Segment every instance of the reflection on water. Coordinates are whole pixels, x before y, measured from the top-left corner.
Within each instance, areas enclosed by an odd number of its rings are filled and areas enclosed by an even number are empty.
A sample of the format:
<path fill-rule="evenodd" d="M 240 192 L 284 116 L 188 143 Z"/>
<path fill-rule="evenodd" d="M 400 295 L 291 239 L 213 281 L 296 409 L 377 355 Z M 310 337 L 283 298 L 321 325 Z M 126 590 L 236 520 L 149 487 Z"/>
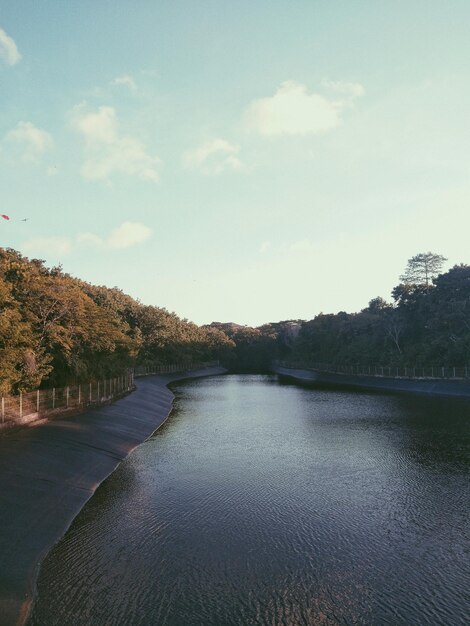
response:
<path fill-rule="evenodd" d="M 263 376 L 228 376 L 189 382 L 177 387 L 176 411 L 154 437 L 137 449 L 99 489 L 45 562 L 39 578 L 39 593 L 30 626 L 169 625 L 173 626 L 387 624 L 467 624 L 470 571 L 468 564 L 468 463 L 470 406 L 467 402 L 312 390 L 279 384 L 274 378 Z"/>

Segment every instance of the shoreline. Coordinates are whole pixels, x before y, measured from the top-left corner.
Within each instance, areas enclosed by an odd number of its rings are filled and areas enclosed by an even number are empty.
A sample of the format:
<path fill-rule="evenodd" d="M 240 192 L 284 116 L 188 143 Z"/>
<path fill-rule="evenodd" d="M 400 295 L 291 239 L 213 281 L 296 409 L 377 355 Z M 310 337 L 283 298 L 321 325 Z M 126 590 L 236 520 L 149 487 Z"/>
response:
<path fill-rule="evenodd" d="M 225 374 L 227 370 L 221 366 L 166 375 L 145 376 L 136 380 L 136 390 L 110 405 L 89 410 L 73 416 L 67 415 L 47 422 L 13 431 L 0 437 L 0 626 L 22 626 L 28 619 L 34 598 L 36 581 L 42 561 L 53 546 L 62 538 L 74 519 L 99 486 L 133 450 L 151 436 L 166 421 L 172 410 L 174 394 L 167 386 L 173 382 L 213 375 Z"/>
<path fill-rule="evenodd" d="M 460 381 L 425 378 L 420 379 L 404 378 L 397 378 L 382 376 L 353 375 L 329 372 L 312 369 L 292 368 L 281 366 L 273 366 L 271 371 L 281 378 L 288 379 L 300 384 L 321 387 L 352 389 L 359 391 L 375 391 L 379 392 L 449 397 L 470 398 L 470 382 L 464 380 Z"/>

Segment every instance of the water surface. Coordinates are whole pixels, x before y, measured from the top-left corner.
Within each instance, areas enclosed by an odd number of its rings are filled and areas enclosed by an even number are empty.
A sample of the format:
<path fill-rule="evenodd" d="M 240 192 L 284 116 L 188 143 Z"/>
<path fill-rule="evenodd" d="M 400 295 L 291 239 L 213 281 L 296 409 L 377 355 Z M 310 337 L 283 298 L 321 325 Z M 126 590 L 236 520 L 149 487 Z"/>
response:
<path fill-rule="evenodd" d="M 168 625 L 175 626 L 387 624 L 468 624 L 470 572 L 468 564 L 469 444 L 470 404 L 462 401 L 312 390 L 278 383 L 273 376 L 227 376 L 187 382 L 176 387 L 176 408 L 166 424 L 132 454 L 103 484 L 44 563 L 38 581 L 38 597 L 29 626 L 127 626 Z"/>

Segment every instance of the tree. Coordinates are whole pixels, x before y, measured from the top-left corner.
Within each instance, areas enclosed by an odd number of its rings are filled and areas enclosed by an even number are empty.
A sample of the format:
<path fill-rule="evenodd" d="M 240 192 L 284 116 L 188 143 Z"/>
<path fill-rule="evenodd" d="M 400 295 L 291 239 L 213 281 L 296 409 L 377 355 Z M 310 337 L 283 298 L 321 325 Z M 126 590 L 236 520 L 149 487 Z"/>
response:
<path fill-rule="evenodd" d="M 433 278 L 439 274 L 443 264 L 447 260 L 444 256 L 431 252 L 420 253 L 409 259 L 404 274 L 400 276 L 400 280 L 407 285 L 423 285 L 429 287 Z"/>

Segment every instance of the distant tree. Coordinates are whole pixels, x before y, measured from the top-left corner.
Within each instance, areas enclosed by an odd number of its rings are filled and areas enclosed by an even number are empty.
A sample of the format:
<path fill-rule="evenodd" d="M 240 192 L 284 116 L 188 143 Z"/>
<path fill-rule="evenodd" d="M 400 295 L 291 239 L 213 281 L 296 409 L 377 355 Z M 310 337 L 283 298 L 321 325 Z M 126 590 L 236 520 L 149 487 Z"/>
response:
<path fill-rule="evenodd" d="M 443 264 L 447 260 L 444 256 L 431 252 L 420 253 L 409 259 L 404 274 L 399 278 L 405 285 L 423 285 L 429 287 L 433 278 L 439 274 Z"/>
<path fill-rule="evenodd" d="M 367 309 L 363 310 L 373 313 L 377 313 L 391 308 L 391 305 L 381 297 L 379 296 L 369 301 Z"/>

